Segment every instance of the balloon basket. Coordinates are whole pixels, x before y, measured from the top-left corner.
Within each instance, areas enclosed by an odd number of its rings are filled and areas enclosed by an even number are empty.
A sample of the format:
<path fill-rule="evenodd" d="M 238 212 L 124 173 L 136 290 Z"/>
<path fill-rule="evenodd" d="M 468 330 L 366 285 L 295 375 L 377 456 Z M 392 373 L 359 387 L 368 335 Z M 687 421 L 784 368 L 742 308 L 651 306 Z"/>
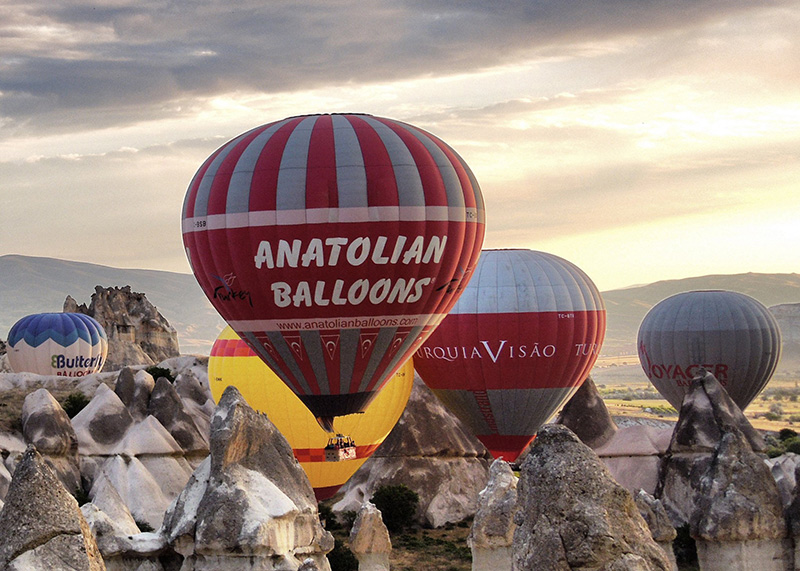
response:
<path fill-rule="evenodd" d="M 346 460 L 352 460 L 356 459 L 356 445 L 351 437 L 338 434 L 329 439 L 325 449 L 325 462 L 336 462 Z"/>

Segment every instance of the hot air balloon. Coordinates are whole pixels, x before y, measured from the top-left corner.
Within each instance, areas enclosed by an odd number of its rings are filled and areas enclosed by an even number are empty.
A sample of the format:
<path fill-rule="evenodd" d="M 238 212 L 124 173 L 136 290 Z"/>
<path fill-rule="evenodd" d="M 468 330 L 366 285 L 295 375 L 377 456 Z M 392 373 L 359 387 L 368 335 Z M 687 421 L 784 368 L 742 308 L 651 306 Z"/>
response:
<path fill-rule="evenodd" d="M 744 410 L 766 385 L 775 370 L 780 354 L 780 333 L 776 320 L 765 306 L 751 297 L 737 292 L 716 290 L 683 292 L 664 299 L 650 309 L 640 325 L 637 343 L 640 362 L 647 376 L 662 396 L 678 411 L 694 376 L 699 374 L 701 368 L 714 375 L 740 409 Z"/>
<path fill-rule="evenodd" d="M 93 318 L 79 313 L 40 313 L 26 316 L 15 323 L 9 332 L 7 354 L 10 367 L 16 372 L 28 372 L 44 375 L 55 375 L 71 377 L 78 377 L 101 371 L 107 355 L 108 343 L 106 334 L 102 326 Z"/>
<path fill-rule="evenodd" d="M 573 264 L 552 254 L 522 249 L 484 250 L 472 279 L 450 313 L 416 353 L 414 359 L 416 369 L 425 383 L 448 408 L 469 427 L 494 456 L 513 462 L 531 441 L 537 431 L 579 387 L 596 361 L 605 334 L 606 312 L 600 293 L 586 274 Z"/>
<path fill-rule="evenodd" d="M 475 267 L 484 235 L 484 208 L 479 186 L 465 162 L 444 142 L 419 128 L 390 119 L 356 114 L 296 116 L 255 128 L 226 143 L 204 162 L 189 186 L 183 206 L 182 227 L 185 248 L 195 277 L 215 308 L 248 345 L 278 374 L 329 432 L 334 432 L 332 418 L 363 411 L 389 377 L 408 359 L 456 301 Z"/>
<path fill-rule="evenodd" d="M 230 327 L 226 327 L 213 344 L 208 367 L 210 389 L 214 400 L 218 401 L 227 386 L 234 385 L 253 408 L 265 413 L 289 442 L 296 457 L 308 476 L 316 496 L 319 501 L 332 497 L 336 492 L 372 454 L 383 441 L 401 416 L 410 395 L 414 374 L 412 360 L 408 360 L 388 382 L 362 414 L 349 415 L 337 421 L 337 426 L 357 442 L 354 458 L 330 463 L 326 458 L 326 447 L 330 438 L 299 399 Z"/>

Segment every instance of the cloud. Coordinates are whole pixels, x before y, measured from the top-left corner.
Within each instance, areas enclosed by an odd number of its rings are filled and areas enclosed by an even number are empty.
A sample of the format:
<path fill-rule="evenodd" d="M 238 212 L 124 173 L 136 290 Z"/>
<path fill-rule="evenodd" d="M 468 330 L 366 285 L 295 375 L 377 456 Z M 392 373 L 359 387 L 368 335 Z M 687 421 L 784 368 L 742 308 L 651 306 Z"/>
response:
<path fill-rule="evenodd" d="M 746 0 L 664 3 L 635 0 L 608 2 L 499 2 L 457 1 L 430 3 L 411 0 L 367 3 L 345 0 L 318 2 L 206 2 L 188 6 L 164 2 L 54 2 L 41 0 L 0 8 L 0 36 L 3 40 L 0 70 L 0 112 L 8 133 L 51 132 L 74 126 L 113 126 L 194 112 L 189 101 L 235 91 L 275 93 L 354 83 L 377 83 L 434 75 L 465 73 L 533 57 L 544 58 L 613 38 L 644 37 L 668 29 L 685 29 L 756 7 Z"/>

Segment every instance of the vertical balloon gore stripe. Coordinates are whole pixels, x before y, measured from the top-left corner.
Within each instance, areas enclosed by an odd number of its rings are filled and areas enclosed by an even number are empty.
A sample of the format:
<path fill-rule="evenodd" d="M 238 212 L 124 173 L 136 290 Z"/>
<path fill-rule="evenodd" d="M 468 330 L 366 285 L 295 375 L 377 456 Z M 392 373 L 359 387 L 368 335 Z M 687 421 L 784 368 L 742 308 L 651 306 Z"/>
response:
<path fill-rule="evenodd" d="M 338 187 L 336 170 L 335 141 L 331 116 L 322 116 L 317 121 L 314 127 L 309 144 L 306 178 L 306 208 L 339 208 Z"/>

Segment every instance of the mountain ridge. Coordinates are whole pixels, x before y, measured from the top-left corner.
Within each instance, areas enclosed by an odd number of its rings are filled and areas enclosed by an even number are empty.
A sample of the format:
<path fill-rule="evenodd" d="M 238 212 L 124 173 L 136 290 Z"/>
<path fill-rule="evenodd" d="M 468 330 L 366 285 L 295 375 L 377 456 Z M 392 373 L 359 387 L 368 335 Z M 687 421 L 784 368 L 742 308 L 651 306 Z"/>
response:
<path fill-rule="evenodd" d="M 0 339 L 5 339 L 10 328 L 20 318 L 32 313 L 62 311 L 65 297 L 70 294 L 78 303 L 89 303 L 95 287 L 130 286 L 133 291 L 144 293 L 178 332 L 181 352 L 206 354 L 225 324 L 206 297 L 192 274 L 158 270 L 117 268 L 110 266 L 52 258 L 7 254 L 0 257 Z M 636 337 L 641 320 L 650 308 L 660 300 L 680 292 L 701 289 L 726 289 L 750 295 L 768 307 L 786 303 L 800 303 L 800 274 L 769 274 L 749 272 L 740 274 L 715 274 L 659 281 L 639 286 L 633 286 L 601 292 L 608 312 L 608 327 L 602 353 L 606 356 L 636 354 Z"/>

